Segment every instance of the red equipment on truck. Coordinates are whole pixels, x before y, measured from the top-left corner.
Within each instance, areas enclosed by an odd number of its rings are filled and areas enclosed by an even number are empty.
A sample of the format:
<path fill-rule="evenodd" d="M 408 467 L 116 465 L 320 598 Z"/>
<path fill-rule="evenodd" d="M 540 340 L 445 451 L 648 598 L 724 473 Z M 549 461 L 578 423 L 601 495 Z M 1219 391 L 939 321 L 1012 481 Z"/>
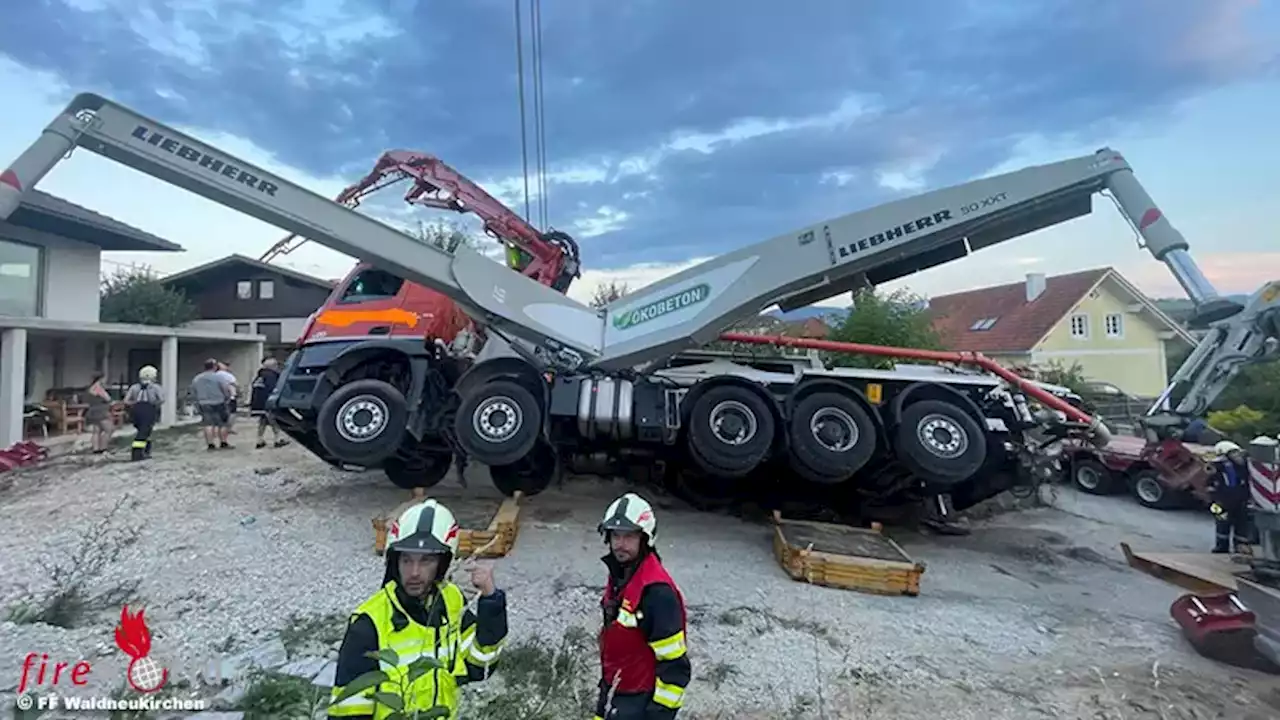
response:
<path fill-rule="evenodd" d="M 354 209 L 375 193 L 404 182 L 410 183 L 402 199 L 411 205 L 466 214 L 471 212 L 481 219 L 485 233 L 503 243 L 509 268 L 563 293 L 580 274 L 579 246 L 569 234 L 559 231 L 540 232 L 466 176 L 433 155 L 406 150 L 384 152 L 367 175 L 338 194 L 334 201 Z M 461 333 L 465 343 L 473 344 L 477 330 L 470 318 L 448 296 L 399 278 L 368 263 L 360 263 L 349 273 L 323 307 L 311 316 L 298 341 L 374 336 L 432 338 L 452 345 Z M 294 232 L 275 244 L 259 259 L 268 263 L 295 250 L 308 240 Z"/>

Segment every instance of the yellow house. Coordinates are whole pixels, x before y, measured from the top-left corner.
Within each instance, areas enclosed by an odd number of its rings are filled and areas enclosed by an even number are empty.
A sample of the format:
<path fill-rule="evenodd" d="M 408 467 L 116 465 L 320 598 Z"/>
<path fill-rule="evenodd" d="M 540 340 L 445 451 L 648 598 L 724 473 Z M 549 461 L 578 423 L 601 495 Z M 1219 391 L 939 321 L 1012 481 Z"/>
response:
<path fill-rule="evenodd" d="M 930 299 L 929 308 L 934 326 L 950 349 L 981 352 L 1008 366 L 1045 366 L 1055 361 L 1066 367 L 1078 364 L 1088 380 L 1113 384 L 1128 394 L 1153 398 L 1165 388 L 1168 371 L 1168 356 L 1173 346 L 1193 347 L 1196 340 L 1118 272 L 1108 267 L 1052 277 L 1028 273 L 1025 282 L 979 289 Z"/>

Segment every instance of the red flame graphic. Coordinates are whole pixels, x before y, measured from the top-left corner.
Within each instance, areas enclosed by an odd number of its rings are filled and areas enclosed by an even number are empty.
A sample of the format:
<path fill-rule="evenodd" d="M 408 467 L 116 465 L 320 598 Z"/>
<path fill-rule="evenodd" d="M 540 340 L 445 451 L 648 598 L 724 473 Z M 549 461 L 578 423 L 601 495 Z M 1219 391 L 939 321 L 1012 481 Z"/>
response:
<path fill-rule="evenodd" d="M 143 616 L 145 610 L 139 610 L 134 614 L 130 614 L 126 604 L 122 609 L 120 622 L 115 629 L 115 640 L 117 647 L 133 659 L 146 657 L 150 653 L 151 641 L 150 632 Z"/>
<path fill-rule="evenodd" d="M 457 537 L 459 530 L 459 525 L 455 522 L 450 528 L 447 532 L 445 538 L 445 542 L 447 543 Z"/>

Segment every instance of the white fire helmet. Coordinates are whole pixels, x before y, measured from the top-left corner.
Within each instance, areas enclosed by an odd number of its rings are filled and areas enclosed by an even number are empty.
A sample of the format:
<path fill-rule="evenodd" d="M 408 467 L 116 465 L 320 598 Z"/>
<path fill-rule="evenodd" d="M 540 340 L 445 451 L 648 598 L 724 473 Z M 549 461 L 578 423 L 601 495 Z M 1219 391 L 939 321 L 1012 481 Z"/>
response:
<path fill-rule="evenodd" d="M 138 376 L 140 381 L 148 383 L 155 382 L 158 376 L 158 371 L 154 366 L 146 365 L 139 370 Z"/>
<path fill-rule="evenodd" d="M 611 503 L 598 527 L 598 532 L 605 535 L 608 531 L 615 530 L 641 532 L 645 534 L 651 547 L 655 545 L 657 536 L 656 529 L 656 518 L 650 504 L 636 493 L 626 493 Z"/>
<path fill-rule="evenodd" d="M 388 531 L 387 548 L 399 552 L 456 555 L 459 545 L 459 527 L 454 515 L 450 510 L 433 499 L 429 499 L 410 507 L 392 522 Z"/>
<path fill-rule="evenodd" d="M 1224 456 L 1231 452 L 1241 450 L 1240 446 L 1229 440 L 1222 440 L 1215 444 L 1213 449 L 1215 454 L 1220 456 Z"/>

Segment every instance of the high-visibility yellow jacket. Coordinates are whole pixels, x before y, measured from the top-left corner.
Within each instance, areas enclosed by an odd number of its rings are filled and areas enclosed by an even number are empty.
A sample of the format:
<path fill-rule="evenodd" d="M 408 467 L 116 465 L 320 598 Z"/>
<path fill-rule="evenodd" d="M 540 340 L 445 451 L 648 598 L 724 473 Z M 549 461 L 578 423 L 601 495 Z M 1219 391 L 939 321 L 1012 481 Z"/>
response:
<path fill-rule="evenodd" d="M 340 650 L 328 714 L 332 718 L 385 718 L 396 709 L 375 701 L 374 693 L 387 693 L 401 697 L 406 712 L 443 707 L 450 709 L 450 719 L 457 718 L 461 685 L 486 679 L 499 655 L 507 632 L 505 597 L 501 590 L 479 599 L 475 614 L 466 608 L 462 591 L 453 583 L 440 583 L 426 604 L 413 607 L 413 600 L 399 590 L 393 579 L 353 612 Z M 344 689 L 364 674 L 377 670 L 387 674 L 387 680 L 339 701 Z M 397 656 L 396 664 L 370 658 L 366 654 L 390 648 Z M 424 657 L 434 657 L 442 668 L 414 670 L 414 661 Z"/>

